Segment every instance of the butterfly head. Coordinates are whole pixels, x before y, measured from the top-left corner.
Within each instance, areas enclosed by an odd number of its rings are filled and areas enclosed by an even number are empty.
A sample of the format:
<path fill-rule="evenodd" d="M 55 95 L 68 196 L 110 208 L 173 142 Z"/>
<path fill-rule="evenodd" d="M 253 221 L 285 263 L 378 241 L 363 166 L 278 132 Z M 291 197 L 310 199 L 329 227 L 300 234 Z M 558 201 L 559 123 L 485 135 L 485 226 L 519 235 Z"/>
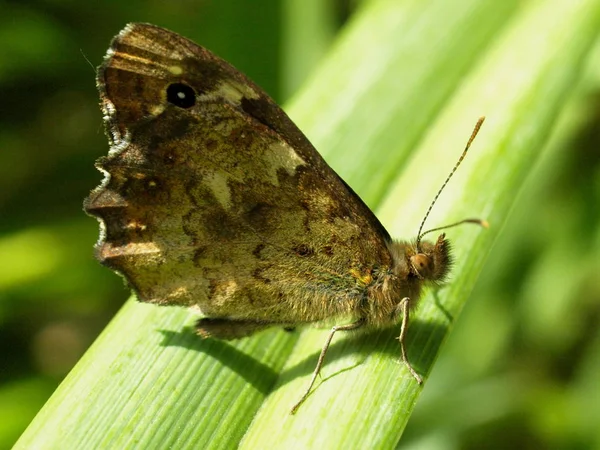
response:
<path fill-rule="evenodd" d="M 437 283 L 442 283 L 445 279 L 450 269 L 452 263 L 451 248 L 449 241 L 445 238 L 445 234 L 442 233 L 435 243 L 427 241 L 417 241 L 414 246 L 408 247 L 406 253 L 410 274 L 422 280 Z"/>

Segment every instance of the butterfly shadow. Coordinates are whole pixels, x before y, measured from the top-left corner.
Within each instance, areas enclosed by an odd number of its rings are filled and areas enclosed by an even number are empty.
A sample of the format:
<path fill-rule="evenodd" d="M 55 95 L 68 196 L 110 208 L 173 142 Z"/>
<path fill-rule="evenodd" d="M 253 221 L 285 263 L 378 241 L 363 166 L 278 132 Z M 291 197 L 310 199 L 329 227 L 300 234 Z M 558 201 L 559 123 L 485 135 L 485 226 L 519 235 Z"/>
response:
<path fill-rule="evenodd" d="M 308 375 L 314 371 L 321 349 L 317 349 L 303 360 L 279 373 L 270 367 L 238 349 L 226 341 L 214 339 L 201 339 L 196 335 L 191 327 L 185 327 L 181 331 L 159 330 L 163 336 L 162 346 L 177 346 L 203 353 L 217 360 L 243 378 L 260 392 L 266 395 L 272 391 L 275 385 L 284 385 L 297 378 Z M 321 372 L 321 382 L 351 370 L 364 363 L 370 355 L 384 354 L 402 364 L 399 344 L 397 340 L 399 333 L 399 325 L 381 330 L 368 330 L 337 334 L 329 348 Z M 416 319 L 411 321 L 405 344 L 409 360 L 417 372 L 423 376 L 428 373 L 434 361 L 436 352 L 429 349 L 440 347 L 448 327 L 437 324 L 425 323 Z M 353 362 L 332 372 L 328 367 L 334 361 L 354 356 Z M 323 343 L 329 331 L 323 330 Z M 298 332 L 293 329 L 280 332 Z M 318 390 L 318 382 L 313 390 Z"/>
<path fill-rule="evenodd" d="M 226 341 L 214 339 L 200 339 L 191 327 L 184 327 L 181 331 L 159 330 L 163 337 L 163 341 L 160 345 L 166 347 L 176 346 L 202 353 L 215 359 L 242 377 L 260 392 L 266 395 L 271 391 L 273 386 L 276 382 L 279 375 L 275 370 L 251 356 L 241 351 Z"/>
<path fill-rule="evenodd" d="M 442 313 L 445 317 L 449 324 L 453 323 L 454 322 L 454 318 L 452 314 L 450 312 L 442 303 L 440 299 L 440 288 L 437 289 L 433 290 L 432 291 L 432 295 L 436 306 Z"/>

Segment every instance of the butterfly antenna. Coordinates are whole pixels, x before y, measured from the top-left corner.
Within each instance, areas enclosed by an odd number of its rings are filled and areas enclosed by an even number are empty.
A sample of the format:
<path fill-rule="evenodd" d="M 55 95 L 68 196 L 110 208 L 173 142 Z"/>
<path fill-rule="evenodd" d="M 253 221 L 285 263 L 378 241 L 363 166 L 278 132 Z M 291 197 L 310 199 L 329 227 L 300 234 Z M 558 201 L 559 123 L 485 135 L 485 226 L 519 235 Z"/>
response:
<path fill-rule="evenodd" d="M 486 117 L 482 116 L 478 120 L 468 141 L 462 153 L 454 167 L 438 191 L 430 205 L 420 225 L 418 232 L 416 246 L 417 251 L 420 251 L 420 243 L 423 235 L 437 229 L 430 230 L 422 234 L 422 230 L 427 219 L 434 205 L 442 192 L 466 156 L 467 152 L 479 131 Z M 475 219 L 469 219 L 450 225 L 453 226 L 466 222 L 473 222 Z"/>

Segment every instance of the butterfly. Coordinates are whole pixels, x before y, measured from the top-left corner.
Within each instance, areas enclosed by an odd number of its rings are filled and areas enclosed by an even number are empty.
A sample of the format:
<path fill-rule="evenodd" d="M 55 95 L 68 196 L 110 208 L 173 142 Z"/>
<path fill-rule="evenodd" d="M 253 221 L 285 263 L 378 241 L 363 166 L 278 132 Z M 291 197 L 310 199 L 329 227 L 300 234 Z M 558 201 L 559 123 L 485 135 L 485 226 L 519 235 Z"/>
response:
<path fill-rule="evenodd" d="M 441 284 L 447 277 L 452 261 L 450 243 L 443 233 L 434 241 L 423 240 L 422 225 L 415 240 L 394 241 L 361 198 L 333 171 L 281 108 L 261 89 L 233 66 L 182 36 L 154 25 L 131 23 L 115 37 L 97 74 L 97 85 L 110 151 L 95 164 L 106 177 L 84 202 L 84 211 L 100 220 L 101 233 L 95 248 L 97 260 L 123 276 L 140 301 L 161 305 L 191 307 L 202 314 L 195 327 L 202 338 L 239 339 L 273 326 L 289 328 L 331 320 L 341 321 L 329 333 L 307 390 L 292 412 L 306 399 L 320 370 L 333 335 L 339 331 L 387 327 L 401 322 L 400 348 L 403 361 L 419 384 L 423 380 L 407 360 L 404 342 L 410 312 L 417 303 L 424 286 Z M 481 125 L 480 119 L 467 147 Z M 483 223 L 469 218 L 467 222 Z"/>

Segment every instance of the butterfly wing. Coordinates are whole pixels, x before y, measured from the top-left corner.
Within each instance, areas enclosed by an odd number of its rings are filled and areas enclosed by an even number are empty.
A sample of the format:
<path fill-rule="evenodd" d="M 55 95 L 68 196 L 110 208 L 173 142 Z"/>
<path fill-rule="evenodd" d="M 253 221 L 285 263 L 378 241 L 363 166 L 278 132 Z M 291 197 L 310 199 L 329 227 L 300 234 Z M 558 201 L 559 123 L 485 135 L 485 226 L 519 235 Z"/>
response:
<path fill-rule="evenodd" d="M 310 322 L 339 314 L 351 313 L 364 296 L 374 271 L 387 270 L 392 263 L 388 248 L 389 236 L 372 212 L 326 163 L 292 121 L 260 88 L 222 59 L 175 33 L 148 24 L 130 24 L 115 38 L 99 71 L 97 82 L 111 152 L 96 163 L 105 176 L 103 183 L 87 197 L 84 209 L 101 221 L 101 236 L 95 248 L 98 260 L 123 275 L 140 300 L 152 303 L 198 307 L 206 316 L 276 323 Z"/>

